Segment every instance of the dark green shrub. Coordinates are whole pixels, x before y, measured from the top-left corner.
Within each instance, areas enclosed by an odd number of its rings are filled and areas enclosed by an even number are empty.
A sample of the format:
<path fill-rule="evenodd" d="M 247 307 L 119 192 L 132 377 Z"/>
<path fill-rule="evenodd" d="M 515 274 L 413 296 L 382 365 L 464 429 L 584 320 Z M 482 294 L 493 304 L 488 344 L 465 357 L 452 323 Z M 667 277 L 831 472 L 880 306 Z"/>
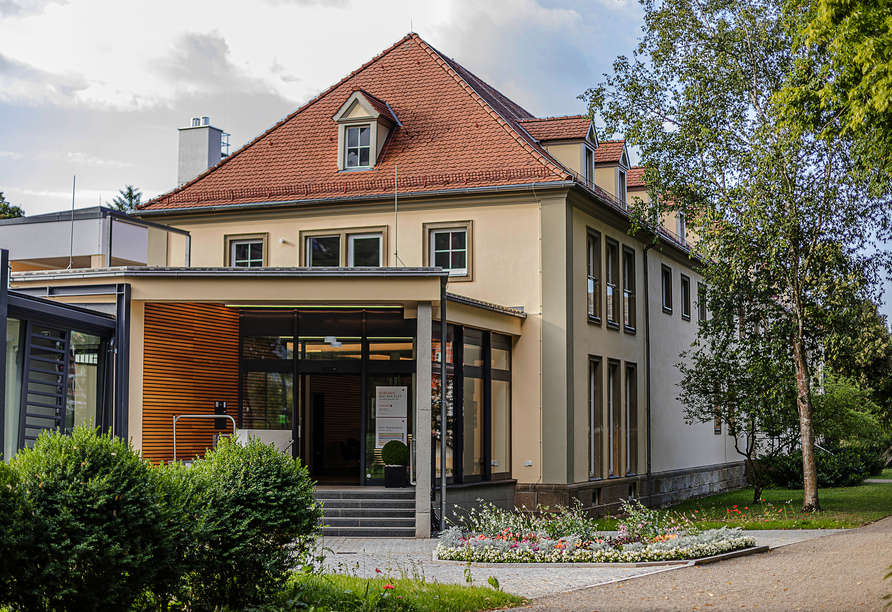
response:
<path fill-rule="evenodd" d="M 385 465 L 400 466 L 406 466 L 409 462 L 409 450 L 406 444 L 397 440 L 392 440 L 384 445 L 381 452 L 381 460 Z"/>
<path fill-rule="evenodd" d="M 0 459 L 0 605 L 12 603 L 15 584 L 27 580 L 28 572 L 33 569 L 30 557 L 31 535 L 32 531 L 28 525 L 26 517 L 31 515 L 25 512 L 25 501 L 16 473 L 4 462 Z"/>
<path fill-rule="evenodd" d="M 213 610 L 225 608 L 239 609 L 266 601 L 278 592 L 291 569 L 298 564 L 303 539 L 315 534 L 322 512 L 314 497 L 315 485 L 298 461 L 282 455 L 274 446 L 252 441 L 245 447 L 225 438 L 216 450 L 207 453 L 205 458 L 195 462 L 186 475 L 193 480 L 196 515 L 194 542 L 197 548 L 193 571 L 187 576 L 183 595 L 193 611 Z"/>
<path fill-rule="evenodd" d="M 160 570 L 170 564 L 170 536 L 178 527 L 169 521 L 159 500 L 149 464 L 134 452 L 127 441 L 107 435 L 99 435 L 90 427 L 79 427 L 69 437 L 55 433 L 41 435 L 34 448 L 21 451 L 10 462 L 29 513 L 27 526 L 33 539 L 27 550 L 34 568 L 25 578 L 16 582 L 12 608 L 24 609 L 75 610 L 127 610 L 144 588 L 158 578 Z"/>
<path fill-rule="evenodd" d="M 842 445 L 825 446 L 826 450 L 816 449 L 817 482 L 820 488 L 855 486 L 871 475 L 878 474 L 882 469 L 881 452 L 875 444 Z M 801 450 L 778 458 L 775 462 L 772 477 L 776 485 L 789 488 L 803 488 L 803 471 Z"/>

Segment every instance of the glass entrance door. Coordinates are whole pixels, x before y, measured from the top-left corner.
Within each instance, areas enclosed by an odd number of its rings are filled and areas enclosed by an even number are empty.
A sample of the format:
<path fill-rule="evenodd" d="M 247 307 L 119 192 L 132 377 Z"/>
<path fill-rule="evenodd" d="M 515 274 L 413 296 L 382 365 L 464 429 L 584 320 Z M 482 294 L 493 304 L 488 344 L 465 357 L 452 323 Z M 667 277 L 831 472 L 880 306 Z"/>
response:
<path fill-rule="evenodd" d="M 361 485 L 361 374 L 320 374 L 301 375 L 303 393 L 301 399 L 301 457 L 314 480 L 321 484 Z"/>

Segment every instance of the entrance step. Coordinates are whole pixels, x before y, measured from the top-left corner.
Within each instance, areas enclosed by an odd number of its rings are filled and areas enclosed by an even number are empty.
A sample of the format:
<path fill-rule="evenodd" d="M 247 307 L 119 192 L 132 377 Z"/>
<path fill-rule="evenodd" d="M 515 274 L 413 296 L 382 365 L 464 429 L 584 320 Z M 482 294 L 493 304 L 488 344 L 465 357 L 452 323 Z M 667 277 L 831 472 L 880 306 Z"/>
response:
<path fill-rule="evenodd" d="M 323 503 L 322 533 L 326 537 L 411 538 L 415 536 L 415 488 L 395 489 L 387 489 L 376 487 L 354 487 L 341 489 L 325 487 L 316 490 L 316 499 Z"/>

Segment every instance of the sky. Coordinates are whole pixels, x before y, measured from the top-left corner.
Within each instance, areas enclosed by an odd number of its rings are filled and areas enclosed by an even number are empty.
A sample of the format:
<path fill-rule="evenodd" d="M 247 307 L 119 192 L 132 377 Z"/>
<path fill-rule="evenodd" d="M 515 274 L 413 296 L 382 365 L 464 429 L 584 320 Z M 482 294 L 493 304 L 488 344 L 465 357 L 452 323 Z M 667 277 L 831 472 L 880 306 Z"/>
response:
<path fill-rule="evenodd" d="M 27 215 L 70 209 L 76 175 L 75 208 L 107 204 L 128 184 L 142 191 L 144 201 L 176 187 L 178 128 L 188 126 L 192 117 L 209 116 L 211 124 L 229 133 L 233 151 L 412 31 L 539 117 L 586 113 L 586 105 L 577 97 L 602 80 L 618 55 L 631 55 L 640 35 L 644 14 L 637 0 L 253 0 L 249 2 L 87 0 L 0 0 L 0 191 L 10 203 L 22 207 Z M 884 313 L 892 315 L 892 285 L 887 283 Z"/>

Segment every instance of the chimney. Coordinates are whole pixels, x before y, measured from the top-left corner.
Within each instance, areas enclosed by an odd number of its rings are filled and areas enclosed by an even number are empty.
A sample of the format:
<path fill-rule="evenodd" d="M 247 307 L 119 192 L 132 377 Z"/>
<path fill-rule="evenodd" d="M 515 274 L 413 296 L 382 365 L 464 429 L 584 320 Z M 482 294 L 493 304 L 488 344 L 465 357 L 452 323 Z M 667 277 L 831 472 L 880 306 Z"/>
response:
<path fill-rule="evenodd" d="M 221 161 L 224 131 L 210 125 L 209 117 L 196 117 L 191 119 L 191 126 L 183 128 L 178 128 L 179 136 L 178 175 L 177 179 L 178 185 L 182 185 Z"/>

